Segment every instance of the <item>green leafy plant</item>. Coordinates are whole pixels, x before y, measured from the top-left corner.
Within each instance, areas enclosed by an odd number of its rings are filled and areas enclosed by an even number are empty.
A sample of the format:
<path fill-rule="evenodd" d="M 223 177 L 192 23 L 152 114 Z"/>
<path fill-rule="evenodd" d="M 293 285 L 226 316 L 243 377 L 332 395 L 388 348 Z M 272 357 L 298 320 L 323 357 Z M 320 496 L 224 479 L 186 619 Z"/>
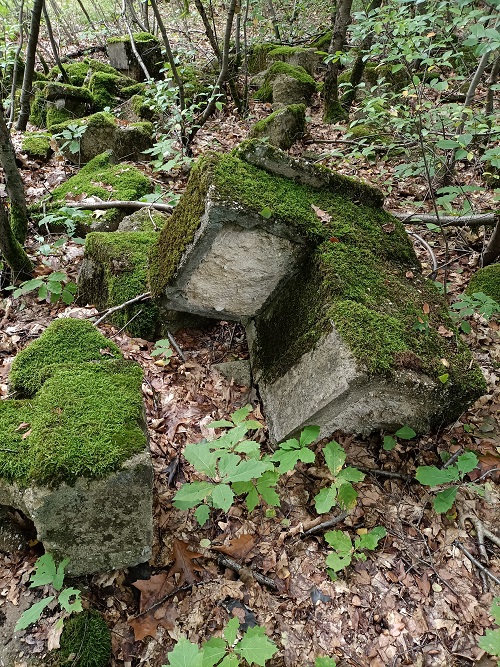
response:
<path fill-rule="evenodd" d="M 154 158 L 152 161 L 152 165 L 155 170 L 168 172 L 174 170 L 182 168 L 183 166 L 192 164 L 193 159 L 179 151 L 175 138 L 163 133 L 153 147 L 145 150 L 143 152 L 150 155 Z"/>
<path fill-rule="evenodd" d="M 383 449 L 386 451 L 390 451 L 396 447 L 397 443 L 396 437 L 403 440 L 411 440 L 416 436 L 416 432 L 408 426 L 404 426 L 401 428 L 392 435 L 388 435 L 384 436 L 383 441 Z"/>
<path fill-rule="evenodd" d="M 500 305 L 490 297 L 481 292 L 476 292 L 471 295 L 463 294 L 458 301 L 452 304 L 451 308 L 450 315 L 464 333 L 470 333 L 471 329 L 470 323 L 463 319 L 469 317 L 477 313 L 485 319 L 489 321 L 493 315 L 500 312 Z"/>
<path fill-rule="evenodd" d="M 155 343 L 155 345 L 151 352 L 151 356 L 155 357 L 162 356 L 164 364 L 167 365 L 172 357 L 174 352 L 172 349 L 171 344 L 169 339 L 161 339 Z"/>
<path fill-rule="evenodd" d="M 62 139 L 66 140 L 62 144 L 59 149 L 62 152 L 67 147 L 71 154 L 76 154 L 80 152 L 81 139 L 87 130 L 87 126 L 83 124 L 69 124 L 63 131 L 54 135 L 54 139 Z"/>
<path fill-rule="evenodd" d="M 54 560 L 52 554 L 46 553 L 37 560 L 35 564 L 35 569 L 30 578 L 31 583 L 30 588 L 49 586 L 53 593 L 34 604 L 22 614 L 16 624 L 15 631 L 26 629 L 30 625 L 37 622 L 40 618 L 45 608 L 55 599 L 60 606 L 68 615 L 82 611 L 82 605 L 79 590 L 74 588 L 63 588 L 64 576 L 64 571 L 70 559 L 66 559 L 57 565 Z M 64 619 L 58 620 L 58 627 L 62 626 Z"/>
<path fill-rule="evenodd" d="M 352 484 L 354 482 L 358 482 L 364 480 L 364 474 L 355 468 L 351 467 L 344 467 L 346 456 L 344 449 L 337 442 L 333 441 L 324 446 L 323 452 L 325 461 L 330 472 L 333 477 L 333 481 L 328 487 L 324 487 L 315 497 L 315 507 L 319 515 L 330 511 L 332 507 L 338 504 L 344 510 L 351 509 L 356 503 L 358 495 Z"/>
<path fill-rule="evenodd" d="M 471 472 L 478 464 L 478 457 L 472 452 L 465 452 L 459 456 L 456 463 L 441 469 L 434 466 L 421 466 L 417 468 L 415 478 L 422 484 L 426 486 L 433 487 L 455 483 L 453 486 L 449 486 L 436 494 L 433 501 L 433 507 L 437 513 L 443 513 L 449 511 L 452 507 L 455 501 L 459 487 L 455 484 L 461 482 L 467 473 Z"/>
<path fill-rule="evenodd" d="M 318 657 L 315 661 L 315 667 L 336 667 L 337 663 L 336 662 L 333 658 L 327 657 Z"/>
<path fill-rule="evenodd" d="M 173 650 L 167 654 L 168 663 L 162 667 L 239 667 L 240 664 L 257 665 L 264 667 L 277 651 L 276 645 L 266 636 L 264 627 L 256 626 L 250 628 L 245 632 L 240 640 L 236 643 L 240 621 L 236 618 L 231 618 L 223 632 L 223 638 L 213 638 L 203 643 L 201 648 L 184 638 L 180 639 Z"/>
<path fill-rule="evenodd" d="M 257 420 L 247 419 L 252 410 L 252 406 L 248 405 L 231 414 L 231 419 L 212 422 L 208 427 L 230 429 L 214 441 L 203 440 L 199 443 L 187 445 L 184 452 L 185 457 L 199 473 L 203 474 L 208 480 L 184 484 L 175 495 L 174 506 L 184 510 L 196 507 L 195 515 L 200 525 L 204 525 L 210 516 L 211 508 L 220 509 L 227 512 L 232 505 L 235 495 L 246 495 L 247 508 L 251 511 L 255 508 L 261 496 L 269 505 L 279 505 L 279 499 L 274 489 L 279 476 L 269 458 L 261 457 L 259 442 L 245 438 L 248 431 L 260 429 L 261 425 Z"/>
<path fill-rule="evenodd" d="M 335 551 L 329 554 L 326 559 L 327 571 L 332 580 L 337 580 L 337 573 L 350 565 L 353 559 L 364 561 L 367 558 L 363 551 L 372 551 L 376 549 L 380 540 L 387 534 L 385 528 L 381 526 L 377 526 L 364 534 L 357 536 L 353 543 L 348 534 L 340 530 L 331 531 L 325 534 L 325 538 L 328 543 Z"/>
<path fill-rule="evenodd" d="M 279 447 L 271 457 L 271 461 L 279 463 L 278 472 L 282 474 L 293 469 L 299 460 L 305 463 L 313 463 L 315 460 L 315 454 L 307 447 L 318 438 L 320 430 L 318 426 L 309 426 L 304 428 L 298 440 L 294 438 L 285 441 L 279 444 Z"/>
<path fill-rule="evenodd" d="M 492 629 L 487 629 L 484 636 L 480 638 L 479 643 L 480 648 L 498 659 L 497 665 L 500 667 L 500 627 L 499 627 Z M 500 626 L 500 597 L 496 597 L 493 601 L 490 611 L 490 613 L 493 617 L 496 625 Z"/>
<path fill-rule="evenodd" d="M 43 300 L 47 300 L 51 303 L 56 303 L 60 300 L 69 305 L 73 302 L 77 289 L 77 285 L 73 282 L 68 280 L 67 275 L 63 272 L 54 272 L 46 276 L 29 280 L 21 283 L 19 287 L 10 286 L 5 289 L 9 290 L 13 290 L 13 297 L 16 298 L 27 294 L 34 291 L 38 291 L 38 299 Z"/>
<path fill-rule="evenodd" d="M 76 208 L 66 206 L 62 206 L 55 211 L 47 214 L 40 219 L 38 223 L 39 227 L 45 227 L 47 234 L 50 235 L 50 227 L 61 227 L 64 231 L 74 242 L 83 243 L 84 239 L 74 237 L 78 224 L 88 225 L 92 216 L 89 212 Z"/>

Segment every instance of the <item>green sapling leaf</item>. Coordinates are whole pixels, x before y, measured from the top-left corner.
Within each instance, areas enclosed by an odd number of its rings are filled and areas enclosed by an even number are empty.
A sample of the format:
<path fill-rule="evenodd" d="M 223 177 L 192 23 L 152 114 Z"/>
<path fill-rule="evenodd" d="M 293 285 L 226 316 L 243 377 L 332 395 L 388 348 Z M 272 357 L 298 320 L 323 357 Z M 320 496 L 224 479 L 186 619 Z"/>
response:
<path fill-rule="evenodd" d="M 327 466 L 334 477 L 336 477 L 344 465 L 346 458 L 345 450 L 335 441 L 333 441 L 324 446 L 323 452 Z"/>
<path fill-rule="evenodd" d="M 219 663 L 224 657 L 227 651 L 227 646 L 225 640 L 221 638 L 216 638 L 214 637 L 202 644 L 203 660 L 202 667 L 213 667 Z"/>
<path fill-rule="evenodd" d="M 304 447 L 314 442 L 318 438 L 320 431 L 320 426 L 306 426 L 303 430 L 300 436 L 300 446 Z"/>
<path fill-rule="evenodd" d="M 213 507 L 217 509 L 222 509 L 225 513 L 229 510 L 233 502 L 234 498 L 234 494 L 229 485 L 224 484 L 220 484 L 215 486 L 212 494 L 211 499 Z"/>
<path fill-rule="evenodd" d="M 320 490 L 320 492 L 316 495 L 315 500 L 315 509 L 318 514 L 323 514 L 329 512 L 333 506 L 335 506 L 337 499 L 337 489 L 335 485 L 331 485 Z"/>
<path fill-rule="evenodd" d="M 260 211 L 260 215 L 266 219 L 267 219 L 271 218 L 272 214 L 272 210 L 268 207 L 266 206 Z"/>
<path fill-rule="evenodd" d="M 215 477 L 217 470 L 216 464 L 217 462 L 217 454 L 211 451 L 212 447 L 211 443 L 201 441 L 203 442 L 190 444 L 186 445 L 184 452 L 184 456 L 188 462 L 192 464 L 197 471 L 205 474 L 209 477 Z"/>
<path fill-rule="evenodd" d="M 268 639 L 265 633 L 265 629 L 258 626 L 254 626 L 247 631 L 239 643 L 235 647 L 235 651 L 238 655 L 246 660 L 250 665 L 254 663 L 262 667 L 264 667 L 267 660 L 271 659 L 278 649 L 274 643 Z"/>
<path fill-rule="evenodd" d="M 475 469 L 478 465 L 479 461 L 475 453 L 473 452 L 465 452 L 459 456 L 457 460 L 456 465 L 461 474 L 463 475 L 468 473 Z"/>
<path fill-rule="evenodd" d="M 454 465 L 443 469 L 439 469 L 434 466 L 418 466 L 415 477 L 421 484 L 432 487 L 451 482 L 458 481 L 459 479 L 458 471 Z"/>
<path fill-rule="evenodd" d="M 397 442 L 393 436 L 387 435 L 383 437 L 383 449 L 386 451 L 390 451 L 396 447 L 397 443 Z"/>
<path fill-rule="evenodd" d="M 34 604 L 21 615 L 16 624 L 14 630 L 17 631 L 25 629 L 33 623 L 37 622 L 40 618 L 44 610 L 56 596 L 51 595 Z"/>
<path fill-rule="evenodd" d="M 234 617 L 230 619 L 223 631 L 224 636 L 229 646 L 232 646 L 236 640 L 239 627 L 240 623 L 238 617 Z"/>
<path fill-rule="evenodd" d="M 202 504 L 197 507 L 194 513 L 194 515 L 200 526 L 204 526 L 208 520 L 210 516 L 210 508 L 207 504 Z"/>
<path fill-rule="evenodd" d="M 416 435 L 416 432 L 408 426 L 404 426 L 395 433 L 395 436 L 401 439 L 405 440 L 409 440 L 413 439 Z"/>
<path fill-rule="evenodd" d="M 81 596 L 81 591 L 77 589 L 73 588 L 66 588 L 59 593 L 58 601 L 62 608 L 66 611 L 70 613 L 76 612 L 81 612 L 83 609 L 80 594 Z M 75 598 L 72 601 L 71 598 Z"/>
<path fill-rule="evenodd" d="M 194 482 L 185 484 L 179 489 L 174 497 L 173 504 L 177 509 L 186 510 L 194 507 L 209 497 L 213 491 L 214 487 L 210 482 Z"/>
<path fill-rule="evenodd" d="M 234 412 L 231 416 L 234 425 L 238 425 L 242 423 L 252 411 L 252 407 L 249 403 L 247 405 Z"/>
<path fill-rule="evenodd" d="M 451 487 L 442 491 L 438 492 L 434 498 L 433 504 L 434 510 L 438 513 L 445 513 L 451 509 L 456 498 L 458 487 Z"/>
<path fill-rule="evenodd" d="M 478 644 L 480 648 L 486 652 L 491 655 L 500 657 L 500 628 L 492 629 L 486 629 L 484 637 L 480 637 Z"/>
<path fill-rule="evenodd" d="M 325 539 L 328 543 L 336 552 L 342 556 L 344 556 L 351 553 L 352 549 L 352 543 L 350 537 L 341 530 L 328 531 L 325 535 Z"/>
<path fill-rule="evenodd" d="M 167 665 L 171 667 L 203 667 L 203 653 L 198 646 L 190 642 L 185 638 L 181 637 L 172 651 L 167 654 L 168 661 Z"/>
<path fill-rule="evenodd" d="M 356 491 L 353 486 L 349 482 L 345 482 L 339 487 L 338 492 L 337 500 L 342 509 L 346 511 L 353 508 L 356 504 L 357 499 L 358 495 Z"/>
<path fill-rule="evenodd" d="M 351 467 L 346 467 L 340 471 L 337 477 L 337 482 L 345 481 L 350 482 L 355 482 L 353 483 L 359 482 L 364 480 L 365 474 L 355 468 Z"/>
<path fill-rule="evenodd" d="M 370 550 L 372 551 L 376 549 L 380 540 L 386 536 L 387 532 L 385 528 L 380 526 L 374 528 L 365 534 L 361 535 L 355 539 L 355 549 L 359 550 L 364 549 Z"/>
<path fill-rule="evenodd" d="M 335 660 L 329 657 L 318 657 L 315 661 L 315 667 L 336 667 L 336 663 L 337 664 Z"/>
<path fill-rule="evenodd" d="M 35 569 L 30 578 L 31 583 L 30 588 L 42 586 L 53 583 L 54 579 L 56 578 L 57 568 L 51 553 L 46 553 L 38 558 L 35 564 Z"/>

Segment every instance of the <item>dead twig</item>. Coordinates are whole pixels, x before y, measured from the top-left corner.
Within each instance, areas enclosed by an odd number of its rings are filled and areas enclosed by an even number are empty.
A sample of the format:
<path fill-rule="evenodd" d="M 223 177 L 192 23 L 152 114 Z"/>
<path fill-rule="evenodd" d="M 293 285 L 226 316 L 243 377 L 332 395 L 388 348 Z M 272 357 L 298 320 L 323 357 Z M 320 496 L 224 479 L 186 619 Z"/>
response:
<path fill-rule="evenodd" d="M 221 555 L 216 555 L 215 557 L 219 563 L 219 564 L 232 570 L 241 575 L 247 575 L 248 578 L 253 578 L 259 583 L 266 586 L 271 589 L 277 591 L 278 587 L 273 580 L 260 574 L 247 566 L 241 565 L 232 559 Z"/>
<path fill-rule="evenodd" d="M 184 363 L 186 359 L 186 358 L 182 351 L 180 347 L 173 336 L 168 330 L 167 332 L 167 336 L 171 344 L 174 348 L 179 357 L 181 358 Z"/>
<path fill-rule="evenodd" d="M 500 585 L 500 579 L 478 561 L 457 539 L 453 543 L 480 571 L 490 578 L 496 583 Z"/>
<path fill-rule="evenodd" d="M 342 522 L 348 515 L 348 512 L 344 512 L 339 515 L 331 519 L 322 522 L 317 525 L 310 528 L 301 534 L 301 538 L 304 538 L 322 531 L 335 525 Z"/>
<path fill-rule="evenodd" d="M 391 471 L 387 471 L 379 469 L 374 469 L 366 467 L 356 466 L 359 471 L 367 474 L 371 474 L 377 476 L 385 477 L 391 479 L 399 479 L 407 483 L 413 481 L 413 478 L 407 475 L 400 473 Z"/>
<path fill-rule="evenodd" d="M 470 226 L 495 225 L 497 222 L 497 214 L 493 213 L 487 213 L 459 216 L 440 216 L 439 220 L 443 226 L 454 226 L 459 227 Z M 391 211 L 387 211 L 392 215 L 400 220 L 404 223 L 412 224 L 417 223 L 432 223 L 437 224 L 438 220 L 436 215 L 428 214 L 410 213 L 410 214 Z"/>
<path fill-rule="evenodd" d="M 109 316 L 113 313 L 123 309 L 124 308 L 135 303 L 145 301 L 151 299 L 151 292 L 146 292 L 123 303 L 119 305 L 110 308 L 103 312 L 102 316 L 97 319 L 93 324 L 97 326 Z M 92 316 L 95 317 L 95 315 Z"/>
<path fill-rule="evenodd" d="M 172 213 L 174 209 L 171 205 L 147 202 L 116 200 L 110 200 L 112 201 L 92 202 L 87 202 L 83 201 L 79 202 L 67 202 L 65 205 L 70 208 L 77 208 L 85 210 L 104 210 L 114 208 L 127 208 L 137 210 L 144 208 L 152 208 L 156 210 L 168 213 Z"/>

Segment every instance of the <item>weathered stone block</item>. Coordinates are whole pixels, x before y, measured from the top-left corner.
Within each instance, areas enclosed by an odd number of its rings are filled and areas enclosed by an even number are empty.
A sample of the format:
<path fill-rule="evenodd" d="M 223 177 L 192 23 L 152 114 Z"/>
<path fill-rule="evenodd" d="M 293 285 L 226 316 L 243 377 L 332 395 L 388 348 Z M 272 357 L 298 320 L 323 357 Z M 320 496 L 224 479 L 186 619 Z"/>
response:
<path fill-rule="evenodd" d="M 115 37 L 108 39 L 107 48 L 108 55 L 111 64 L 114 68 L 138 81 L 142 81 L 146 78 L 144 72 L 140 66 L 134 53 L 128 36 L 122 37 Z M 157 78 L 163 65 L 159 41 L 152 35 L 148 33 L 137 33 L 133 35 L 135 46 L 149 73 L 152 78 Z"/>
<path fill-rule="evenodd" d="M 138 365 L 121 359 L 105 360 L 120 355 L 120 351 L 87 321 L 69 319 L 56 321 L 35 341 L 19 354 L 13 365 L 11 383 L 18 393 L 31 399 L 0 401 L 0 437 L 3 447 L 0 453 L 0 504 L 20 509 L 34 522 L 38 538 L 57 559 L 70 557 L 69 572 L 79 574 L 129 566 L 146 560 L 151 556 L 152 534 L 152 468 L 148 449 L 141 390 L 142 372 Z"/>
<path fill-rule="evenodd" d="M 323 51 L 319 51 L 314 48 L 283 46 L 279 46 L 269 51 L 268 56 L 268 61 L 282 61 L 294 66 L 298 66 L 304 68 L 312 77 L 319 65 L 328 54 Z"/>
<path fill-rule="evenodd" d="M 249 138 L 267 138 L 268 143 L 281 149 L 286 150 L 290 148 L 295 142 L 303 137 L 305 129 L 305 110 L 306 108 L 304 104 L 291 104 L 281 109 L 275 111 L 266 118 L 256 123 L 250 131 Z"/>

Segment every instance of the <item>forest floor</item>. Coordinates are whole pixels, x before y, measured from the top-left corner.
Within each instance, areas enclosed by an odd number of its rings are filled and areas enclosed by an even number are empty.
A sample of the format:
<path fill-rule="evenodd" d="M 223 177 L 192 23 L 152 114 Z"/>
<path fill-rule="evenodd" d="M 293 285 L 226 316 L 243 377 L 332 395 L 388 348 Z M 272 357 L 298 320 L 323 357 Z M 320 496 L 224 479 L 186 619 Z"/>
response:
<path fill-rule="evenodd" d="M 244 626 L 261 625 L 280 649 L 269 665 L 299 667 L 313 664 L 316 656 L 331 656 L 339 665 L 369 667 L 480 665 L 486 667 L 496 664 L 478 648 L 478 639 L 493 623 L 488 611 L 499 586 L 483 578 L 456 543 L 482 561 L 476 532 L 481 524 L 494 531 L 499 517 L 500 375 L 499 323 L 471 317 L 471 333 L 463 336 L 488 380 L 488 392 L 454 424 L 384 451 L 380 434 L 363 439 L 340 433 L 333 436 L 346 450 L 348 464 L 374 470 L 357 487 L 359 497 L 356 507 L 339 526 L 353 538 L 364 530 L 383 525 L 388 533 L 376 550 L 341 573 L 337 581 L 331 581 L 324 566 L 328 548 L 321 533 L 304 534 L 319 522 L 311 502 L 326 474 L 322 467 L 304 469 L 300 464 L 280 481 L 281 505 L 271 517 L 260 506 L 251 513 L 239 502 L 226 514 L 213 512 L 211 520 L 201 529 L 191 513 L 174 509 L 171 501 L 180 484 L 193 478 L 193 469 L 181 458 L 184 445 L 215 434 L 208 424 L 251 402 L 262 428 L 255 437 L 266 444 L 265 420 L 255 390 L 230 383 L 210 366 L 214 363 L 248 357 L 244 329 L 234 322 L 220 322 L 203 331 L 184 330 L 175 335 L 187 361 L 175 355 L 166 367 L 151 356 L 152 342 L 132 338 L 104 323 L 99 329 L 118 344 L 126 357 L 139 362 L 144 370 L 144 395 L 155 475 L 155 552 L 149 566 L 73 580 L 69 583 L 82 590 L 86 604 L 101 610 L 112 632 L 114 666 L 160 665 L 167 663 L 167 654 L 182 635 L 199 643 L 219 633 L 234 614 Z M 7 376 L 13 356 L 57 317 L 90 317 L 96 309 L 46 304 L 29 295 L 15 300 L 6 296 L 0 303 L 0 399 L 8 396 Z M 463 450 L 476 452 L 481 464 L 468 477 L 484 488 L 482 496 L 463 483 L 453 510 L 444 517 L 432 509 L 432 493 L 413 479 L 417 465 L 441 465 L 441 454 L 451 455 Z M 324 151 L 324 164 L 377 185 L 385 183 L 395 163 L 378 161 L 357 163 L 328 159 L 326 145 L 310 143 L 313 139 L 336 140 L 343 130 L 322 125 L 319 98 L 310 110 L 309 135 L 290 152 Z M 483 234 L 466 228 L 449 230 L 449 295 L 452 300 L 461 294 L 477 265 Z M 41 546 L 33 542 L 31 548 L 9 555 L 0 553 L 0 610 L 24 597 L 36 598 L 26 585 Z M 226 113 L 210 121 L 199 133 L 194 148 L 197 156 L 209 149 L 229 150 L 246 137 L 250 125 L 270 110 L 261 104 L 252 107 L 253 119 L 244 121 Z M 57 157 L 44 165 L 20 156 L 28 200 L 34 201 L 75 172 Z M 26 656 L 46 654 L 48 638 L 54 643 L 58 613 L 54 610 L 23 634 Z M 424 199 L 426 185 L 416 180 L 395 180 L 386 208 L 412 211 L 412 201 Z M 84 250 L 70 242 L 49 260 L 52 270 L 64 270 L 75 280 Z M 158 176 L 146 163 L 139 166 L 165 190 L 183 191 L 186 175 Z M 413 229 L 432 243 L 439 263 L 443 263 L 444 249 L 440 238 L 421 225 Z M 500 577 L 500 548 L 486 539 L 490 571 Z M 245 567 L 239 575 L 219 561 L 222 552 Z M 416 245 L 425 272 L 431 274 L 430 257 Z M 273 588 L 257 582 L 255 572 L 271 579 Z M 482 209 L 488 205 L 488 194 L 476 202 Z M 14 133 L 14 143 L 19 150 L 20 134 Z"/>

